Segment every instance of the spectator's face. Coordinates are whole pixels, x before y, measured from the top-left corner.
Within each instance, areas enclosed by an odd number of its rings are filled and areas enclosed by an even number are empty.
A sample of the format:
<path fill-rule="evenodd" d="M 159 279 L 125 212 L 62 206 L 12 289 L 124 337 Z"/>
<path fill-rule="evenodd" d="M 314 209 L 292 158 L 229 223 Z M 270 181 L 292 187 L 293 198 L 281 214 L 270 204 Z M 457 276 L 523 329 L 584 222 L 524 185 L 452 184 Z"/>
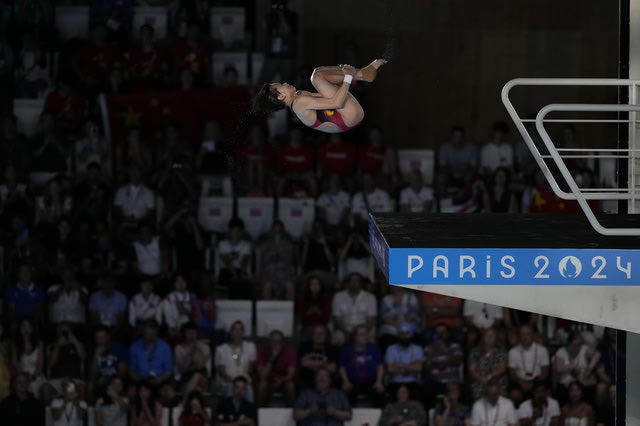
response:
<path fill-rule="evenodd" d="M 316 380 L 315 378 L 316 386 L 318 391 L 323 392 L 329 389 L 330 383 L 331 381 L 329 373 L 325 370 L 319 370 L 316 375 Z"/>
<path fill-rule="evenodd" d="M 246 397 L 247 389 L 247 384 L 243 381 L 238 381 L 234 383 L 233 395 L 238 399 L 243 399 Z"/>
<path fill-rule="evenodd" d="M 182 276 L 178 276 L 175 281 L 174 284 L 174 286 L 177 291 L 182 291 L 180 292 L 186 291 L 187 287 L 187 283 L 183 277 Z"/>
<path fill-rule="evenodd" d="M 238 323 L 234 324 L 231 330 L 231 338 L 235 341 L 240 341 L 243 339 L 244 335 L 244 327 L 241 323 Z"/>
<path fill-rule="evenodd" d="M 105 294 L 110 295 L 113 293 L 115 285 L 112 279 L 104 279 L 102 283 L 102 289 Z"/>
<path fill-rule="evenodd" d="M 143 281 L 141 284 L 141 290 L 143 294 L 148 295 L 152 293 L 153 289 L 153 285 L 151 281 Z"/>
<path fill-rule="evenodd" d="M 528 348 L 533 342 L 533 332 L 531 328 L 527 326 L 523 326 L 520 331 L 520 342 L 523 347 Z"/>
<path fill-rule="evenodd" d="M 240 240 L 242 235 L 242 228 L 237 226 L 234 226 L 230 228 L 229 232 L 231 240 L 236 241 Z"/>
<path fill-rule="evenodd" d="M 123 383 L 121 379 L 117 377 L 113 379 L 112 378 L 111 385 L 112 389 L 118 394 L 120 394 L 123 390 Z"/>
<path fill-rule="evenodd" d="M 582 346 L 583 342 L 582 336 L 580 334 L 576 334 L 576 335 L 572 341 L 570 342 L 570 346 L 574 349 L 578 349 Z"/>
<path fill-rule="evenodd" d="M 140 30 L 140 38 L 142 43 L 147 46 L 153 43 L 154 39 L 154 33 L 150 29 L 146 28 Z"/>
<path fill-rule="evenodd" d="M 402 346 L 409 347 L 412 336 L 411 332 L 409 330 L 403 329 L 400 333 L 399 335 L 400 343 Z"/>
<path fill-rule="evenodd" d="M 283 345 L 283 338 L 279 333 L 275 333 L 271 335 L 271 346 L 274 352 L 279 352 Z"/>
<path fill-rule="evenodd" d="M 197 330 L 193 329 L 187 329 L 185 333 L 185 340 L 189 342 L 194 342 L 197 340 L 198 336 Z"/>
<path fill-rule="evenodd" d="M 313 342 L 319 344 L 325 343 L 327 335 L 324 327 L 319 326 L 314 328 L 312 338 Z"/>
<path fill-rule="evenodd" d="M 397 402 L 400 403 L 405 403 L 409 401 L 409 392 L 406 386 L 400 386 L 397 391 Z"/>
<path fill-rule="evenodd" d="M 320 293 L 321 289 L 321 284 L 319 279 L 315 278 L 314 278 L 310 280 L 309 285 L 309 289 L 311 294 L 316 295 Z"/>
<path fill-rule="evenodd" d="M 539 405 L 544 403 L 546 399 L 546 390 L 544 386 L 536 386 L 533 391 L 533 398 L 535 402 Z"/>
<path fill-rule="evenodd" d="M 338 175 L 334 174 L 332 174 L 329 179 L 329 187 L 331 191 L 338 191 L 340 188 L 340 180 Z"/>
<path fill-rule="evenodd" d="M 225 72 L 224 78 L 224 82 L 226 86 L 234 86 L 238 85 L 238 72 L 234 69 L 230 69 Z"/>
<path fill-rule="evenodd" d="M 569 390 L 569 398 L 571 402 L 579 402 L 582 398 L 582 393 L 581 389 L 578 385 L 574 384 L 571 384 Z"/>
<path fill-rule="evenodd" d="M 149 244 L 152 241 L 153 237 L 153 232 L 150 227 L 146 226 L 144 226 L 140 229 L 140 233 L 139 238 L 141 242 L 145 244 Z"/>
<path fill-rule="evenodd" d="M 28 321 L 23 320 L 21 323 L 20 329 L 21 335 L 26 336 L 30 336 L 33 332 L 33 328 L 32 324 Z"/>
<path fill-rule="evenodd" d="M 157 328 L 154 326 L 148 325 L 144 328 L 143 335 L 144 339 L 149 342 L 152 342 L 156 340 L 157 336 Z"/>
<path fill-rule="evenodd" d="M 29 385 L 29 381 L 25 374 L 20 374 L 16 376 L 14 387 L 15 385 L 15 390 L 17 394 L 25 394 L 28 390 Z"/>
<path fill-rule="evenodd" d="M 421 188 L 423 184 L 422 180 L 422 176 L 421 173 L 417 172 L 413 172 L 411 175 L 410 184 L 412 188 L 417 189 Z"/>
<path fill-rule="evenodd" d="M 71 227 L 68 221 L 64 220 L 59 222 L 58 227 L 59 235 L 63 237 L 65 237 L 69 235 L 71 230 Z"/>
<path fill-rule="evenodd" d="M 487 347 L 494 347 L 496 344 L 496 333 L 494 329 L 487 329 L 484 336 L 484 345 Z"/>
<path fill-rule="evenodd" d="M 493 134 L 493 138 L 495 142 L 501 142 L 505 140 L 505 138 L 506 134 L 503 131 L 499 130 L 495 130 Z"/>
<path fill-rule="evenodd" d="M 142 401 L 143 400 L 149 400 L 150 396 L 150 389 L 145 386 L 143 386 L 138 389 L 138 394 Z"/>
<path fill-rule="evenodd" d="M 460 396 L 460 391 L 459 386 L 455 383 L 451 383 L 447 386 L 447 390 L 446 395 L 450 402 L 453 401 L 458 401 Z"/>
<path fill-rule="evenodd" d="M 497 402 L 500 395 L 500 386 L 494 383 L 490 384 L 487 388 L 487 397 L 489 401 L 493 404 Z"/>
<path fill-rule="evenodd" d="M 462 132 L 458 131 L 454 131 L 451 135 L 451 142 L 456 146 L 460 146 L 463 144 L 464 140 L 464 135 Z"/>
<path fill-rule="evenodd" d="M 496 185 L 504 185 L 506 182 L 506 176 L 503 170 L 498 170 L 495 175 L 495 181 Z"/>
<path fill-rule="evenodd" d="M 96 332 L 95 339 L 96 346 L 103 347 L 104 347 L 108 345 L 110 341 L 110 337 L 108 333 L 106 332 L 101 330 L 101 331 Z"/>
<path fill-rule="evenodd" d="M 32 280 L 32 276 L 31 271 L 28 267 L 24 266 L 20 267 L 19 278 L 20 283 L 24 286 L 26 286 L 30 284 Z"/>
<path fill-rule="evenodd" d="M 362 287 L 362 278 L 357 274 L 355 274 L 350 277 L 348 285 L 348 290 L 351 292 L 356 293 L 360 291 Z"/>
<path fill-rule="evenodd" d="M 440 325 L 441 326 L 437 326 L 435 330 L 438 335 L 440 336 L 440 340 L 447 342 L 449 338 L 449 333 L 447 327 Z"/>
<path fill-rule="evenodd" d="M 136 166 L 131 166 L 129 169 L 129 174 L 131 183 L 135 185 L 139 185 L 142 181 L 142 178 L 141 173 L 138 167 Z"/>
<path fill-rule="evenodd" d="M 365 328 L 363 327 L 359 327 L 356 332 L 355 337 L 355 342 L 359 345 L 366 345 L 367 342 L 369 337 L 367 332 Z"/>

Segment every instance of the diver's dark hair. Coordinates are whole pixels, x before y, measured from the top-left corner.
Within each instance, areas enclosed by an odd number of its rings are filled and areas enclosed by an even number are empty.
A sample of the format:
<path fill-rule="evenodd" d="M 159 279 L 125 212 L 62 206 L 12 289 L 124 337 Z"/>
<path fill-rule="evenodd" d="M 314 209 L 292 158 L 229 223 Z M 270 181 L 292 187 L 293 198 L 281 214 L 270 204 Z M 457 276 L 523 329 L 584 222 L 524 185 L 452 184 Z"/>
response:
<path fill-rule="evenodd" d="M 254 109 L 266 111 L 275 111 L 280 110 L 286 107 L 284 101 L 278 99 L 279 92 L 269 84 L 264 84 L 260 89 L 254 98 L 253 103 Z"/>

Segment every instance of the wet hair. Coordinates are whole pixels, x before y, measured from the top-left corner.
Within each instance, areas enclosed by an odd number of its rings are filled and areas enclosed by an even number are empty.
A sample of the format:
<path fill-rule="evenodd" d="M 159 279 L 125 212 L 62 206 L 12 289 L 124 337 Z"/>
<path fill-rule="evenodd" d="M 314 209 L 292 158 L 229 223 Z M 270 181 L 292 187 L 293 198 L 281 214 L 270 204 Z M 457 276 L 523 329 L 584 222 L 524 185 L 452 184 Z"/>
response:
<path fill-rule="evenodd" d="M 269 84 L 264 84 L 260 89 L 254 98 L 253 103 L 254 109 L 258 110 L 267 111 L 277 111 L 282 109 L 286 107 L 284 101 L 278 99 L 279 92 Z"/>

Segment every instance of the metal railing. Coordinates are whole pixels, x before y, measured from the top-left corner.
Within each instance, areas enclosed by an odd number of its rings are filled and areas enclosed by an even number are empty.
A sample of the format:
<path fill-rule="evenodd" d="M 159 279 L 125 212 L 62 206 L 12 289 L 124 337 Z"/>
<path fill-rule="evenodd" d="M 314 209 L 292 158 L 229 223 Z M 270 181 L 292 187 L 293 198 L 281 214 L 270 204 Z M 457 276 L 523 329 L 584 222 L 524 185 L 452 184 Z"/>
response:
<path fill-rule="evenodd" d="M 502 101 L 517 128 L 555 194 L 561 199 L 577 201 L 593 228 L 602 235 L 640 236 L 640 228 L 607 228 L 600 224 L 587 200 L 629 200 L 629 212 L 634 213 L 640 197 L 640 183 L 636 174 L 636 166 L 640 165 L 640 147 L 637 142 L 637 120 L 640 107 L 637 103 L 639 80 L 617 79 L 564 79 L 520 78 L 509 81 L 502 89 Z M 620 87 L 625 86 L 629 88 L 629 105 L 611 104 L 549 104 L 541 108 L 535 119 L 522 119 L 518 114 L 509 97 L 511 89 L 517 86 L 609 86 Z M 566 149 L 557 149 L 545 127 L 544 123 L 629 123 L 629 149 L 592 148 Z M 580 188 L 563 160 L 577 158 L 606 159 L 627 159 L 629 163 L 626 188 Z M 553 112 L 624 112 L 629 114 L 629 119 L 547 119 L 546 116 Z M 535 123 L 536 129 L 549 154 L 545 155 L 541 154 L 524 123 Z M 557 182 L 545 159 L 551 159 L 555 163 L 571 192 L 564 191 Z"/>

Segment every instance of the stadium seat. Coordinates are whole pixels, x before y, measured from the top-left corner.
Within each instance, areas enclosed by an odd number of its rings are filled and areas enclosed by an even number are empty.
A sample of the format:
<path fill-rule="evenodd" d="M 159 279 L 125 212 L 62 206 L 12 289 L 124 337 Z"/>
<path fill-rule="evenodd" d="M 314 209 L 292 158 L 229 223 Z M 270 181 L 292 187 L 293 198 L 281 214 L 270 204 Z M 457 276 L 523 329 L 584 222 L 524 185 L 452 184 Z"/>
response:
<path fill-rule="evenodd" d="M 295 239 L 301 238 L 304 234 L 310 231 L 315 215 L 315 202 L 313 198 L 296 199 L 290 198 L 280 198 L 278 204 L 278 218 L 284 223 L 286 231 Z"/>
<path fill-rule="evenodd" d="M 233 322 L 240 320 L 244 326 L 246 335 L 249 336 L 253 335 L 253 305 L 251 300 L 216 300 L 216 306 L 217 312 L 216 329 L 222 329 L 228 331 Z"/>
<path fill-rule="evenodd" d="M 242 197 L 238 199 L 238 216 L 244 221 L 245 229 L 250 236 L 256 241 L 261 235 L 270 230 L 273 221 L 274 213 L 274 202 L 273 198 L 264 198 Z"/>
<path fill-rule="evenodd" d="M 263 426 L 295 426 L 296 424 L 293 418 L 293 408 L 258 408 L 258 425 Z"/>
<path fill-rule="evenodd" d="M 13 111 L 17 118 L 17 125 L 18 131 L 28 137 L 34 136 L 39 131 L 40 116 L 44 107 L 45 99 L 15 99 L 13 103 Z"/>
<path fill-rule="evenodd" d="M 214 52 L 212 58 L 212 64 L 213 80 L 216 86 L 224 86 L 224 72 L 227 67 L 232 66 L 238 71 L 238 85 L 248 85 L 248 64 L 249 54 L 245 52 Z"/>
<path fill-rule="evenodd" d="M 380 409 L 374 408 L 353 408 L 352 411 L 352 419 L 348 421 L 344 422 L 344 426 L 362 426 L 367 425 L 372 426 L 377 425 L 382 413 Z"/>
<path fill-rule="evenodd" d="M 133 16 L 133 34 L 137 35 L 140 27 L 145 24 L 148 24 L 154 28 L 155 37 L 158 39 L 164 39 L 167 33 L 167 9 L 164 7 L 158 7 L 139 6 L 134 7 Z"/>
<path fill-rule="evenodd" d="M 203 197 L 199 199 L 198 220 L 203 229 L 210 232 L 222 233 L 227 232 L 228 224 L 233 214 L 233 199 L 229 197 Z"/>
<path fill-rule="evenodd" d="M 268 337 L 270 332 L 277 329 L 281 331 L 285 337 L 292 337 L 294 329 L 294 301 L 256 301 L 256 335 L 259 337 Z"/>
<path fill-rule="evenodd" d="M 211 36 L 215 43 L 227 48 L 243 44 L 245 40 L 245 9 L 242 7 L 214 7 L 210 9 L 210 20 Z"/>
<path fill-rule="evenodd" d="M 62 40 L 68 40 L 74 38 L 87 38 L 89 30 L 89 6 L 57 6 L 55 9 L 55 25 Z"/>
<path fill-rule="evenodd" d="M 397 157 L 399 170 L 406 179 L 413 170 L 419 169 L 422 173 L 425 185 L 432 185 L 434 177 L 435 157 L 434 150 L 423 149 L 419 150 L 409 149 L 399 149 Z"/>

